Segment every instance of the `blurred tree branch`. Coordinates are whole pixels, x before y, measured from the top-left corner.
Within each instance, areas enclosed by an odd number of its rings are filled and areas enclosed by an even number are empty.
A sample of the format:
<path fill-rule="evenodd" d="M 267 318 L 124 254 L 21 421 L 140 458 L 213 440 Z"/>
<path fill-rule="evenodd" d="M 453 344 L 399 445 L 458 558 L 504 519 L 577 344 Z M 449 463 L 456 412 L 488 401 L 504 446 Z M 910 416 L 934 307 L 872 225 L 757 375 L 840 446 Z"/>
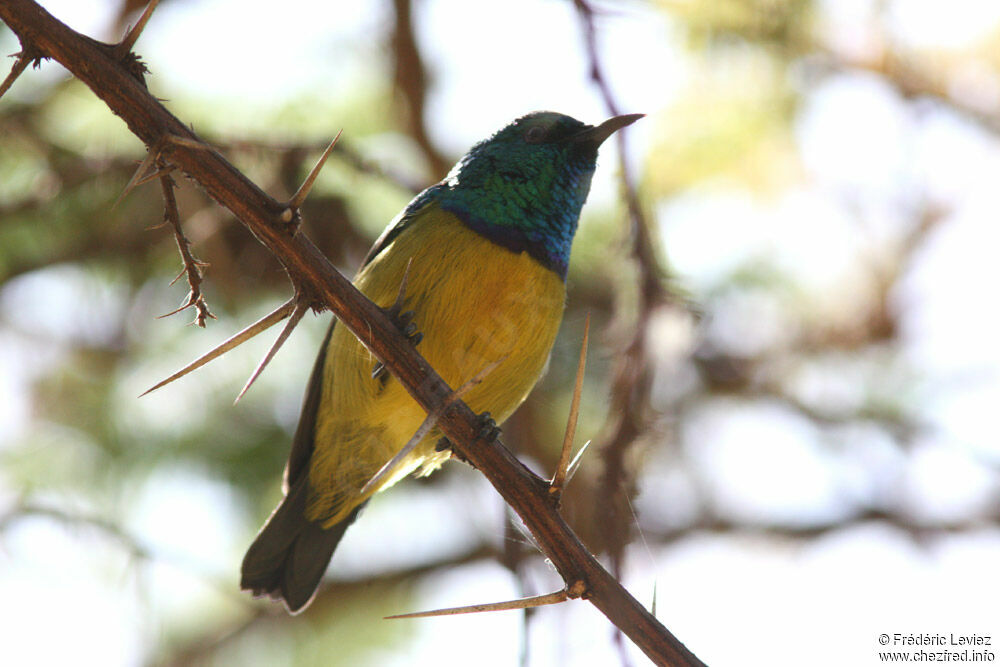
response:
<path fill-rule="evenodd" d="M 861 71 L 876 75 L 894 86 L 901 96 L 910 100 L 923 98 L 930 99 L 981 125 L 995 134 L 1000 134 L 1000 113 L 984 109 L 958 97 L 949 89 L 948 72 L 944 67 L 934 67 L 930 62 L 922 62 L 914 57 L 906 57 L 887 47 L 880 53 L 864 57 L 844 53 L 831 48 L 817 46 L 816 62 L 823 68 L 832 71 Z"/>
<path fill-rule="evenodd" d="M 391 43 L 393 58 L 395 87 L 403 96 L 405 103 L 406 125 L 410 134 L 421 149 L 435 178 L 443 177 L 450 166 L 449 162 L 440 154 L 428 135 L 425 120 L 425 102 L 427 86 L 427 76 L 420 51 L 417 46 L 414 30 L 411 0 L 393 0 L 395 23 Z"/>
<path fill-rule="evenodd" d="M 281 262 L 298 294 L 318 308 L 329 308 L 399 380 L 429 414 L 442 413 L 439 425 L 461 455 L 481 471 L 525 522 L 568 586 L 584 582 L 585 596 L 657 664 L 676 665 L 702 664 L 604 569 L 576 538 L 548 498 L 546 484 L 496 441 L 482 440 L 480 419 L 461 402 L 451 402 L 452 392 L 401 334 L 383 311 L 359 293 L 299 231 L 300 212 L 268 196 L 168 111 L 147 90 L 144 81 L 145 66 L 133 55 L 74 32 L 30 0 L 9 0 L 0 6 L 0 17 L 19 36 L 23 54 L 39 54 L 56 60 L 92 89 L 150 150 L 156 161 L 178 168 L 202 186 L 214 200 L 232 212 Z"/>
<path fill-rule="evenodd" d="M 635 303 L 627 305 L 625 297 L 619 293 L 614 325 L 621 331 L 633 332 L 617 361 L 613 372 L 608 421 L 600 450 L 603 467 L 597 504 L 598 523 L 603 533 L 604 547 L 609 551 L 616 576 L 621 576 L 625 547 L 628 543 L 634 518 L 629 506 L 635 492 L 634 473 L 628 466 L 629 455 L 641 435 L 647 431 L 651 420 L 649 401 L 654 365 L 648 357 L 650 321 L 658 309 L 676 305 L 664 285 L 666 274 L 655 254 L 650 225 L 640 202 L 629 162 L 625 135 L 615 138 L 618 146 L 620 189 L 627 204 L 629 255 L 638 273 Z M 595 11 L 586 0 L 574 0 L 581 26 L 591 79 L 599 90 L 609 116 L 619 115 L 621 111 L 603 71 L 595 26 Z"/>
<path fill-rule="evenodd" d="M 293 617 L 270 605 L 253 605 L 250 615 L 236 621 L 221 631 L 215 629 L 180 646 L 160 665 L 167 666 L 186 667 L 193 664 L 204 664 L 223 649 L 246 634 L 271 626 L 286 625 L 300 618 L 306 622 L 322 619 L 332 612 L 343 608 L 344 602 L 360 595 L 371 595 L 373 591 L 390 589 L 423 576 L 497 557 L 496 551 L 486 543 L 473 546 L 461 553 L 409 568 L 400 569 L 355 580 L 334 581 L 323 585 L 310 605 L 300 616 Z"/>

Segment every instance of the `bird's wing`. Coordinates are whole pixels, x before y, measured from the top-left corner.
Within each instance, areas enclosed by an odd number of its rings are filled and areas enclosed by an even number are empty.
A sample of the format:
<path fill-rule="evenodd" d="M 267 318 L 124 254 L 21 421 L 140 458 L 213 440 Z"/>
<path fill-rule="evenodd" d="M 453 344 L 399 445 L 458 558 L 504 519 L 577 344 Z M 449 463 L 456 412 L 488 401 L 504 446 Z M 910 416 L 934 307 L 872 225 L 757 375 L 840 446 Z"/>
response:
<path fill-rule="evenodd" d="M 285 471 L 284 485 L 286 494 L 304 473 L 308 473 L 309 463 L 314 447 L 315 428 L 322 392 L 324 369 L 327 350 L 336 322 L 335 318 L 330 326 L 322 344 L 309 380 L 300 418 L 293 439 L 290 455 Z"/>

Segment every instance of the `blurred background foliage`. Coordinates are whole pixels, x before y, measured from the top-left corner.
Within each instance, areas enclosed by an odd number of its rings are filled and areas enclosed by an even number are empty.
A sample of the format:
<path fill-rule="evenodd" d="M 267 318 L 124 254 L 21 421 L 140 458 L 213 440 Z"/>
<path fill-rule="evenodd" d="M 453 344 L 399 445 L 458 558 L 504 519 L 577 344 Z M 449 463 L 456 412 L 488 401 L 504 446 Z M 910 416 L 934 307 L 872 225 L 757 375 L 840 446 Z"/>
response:
<path fill-rule="evenodd" d="M 504 430 L 504 441 L 540 474 L 551 472 L 562 438 L 585 315 L 594 318 L 578 439 L 595 441 L 565 498 L 565 513 L 586 544 L 618 570 L 641 600 L 659 591 L 658 615 L 708 664 L 874 664 L 878 632 L 1000 632 L 983 605 L 1000 591 L 981 579 L 1000 555 L 1000 429 L 992 417 L 1000 400 L 1000 328 L 995 305 L 1000 113 L 1000 8 L 972 0 L 955 3 L 873 0 L 665 0 L 650 3 L 526 0 L 487 9 L 447 0 L 370 0 L 351 15 L 303 0 L 268 10 L 225 0 L 163 1 L 137 48 L 149 66 L 151 90 L 265 190 L 279 198 L 293 192 L 325 143 L 341 127 L 345 134 L 304 209 L 305 231 L 342 271 L 352 275 L 374 237 L 416 191 L 435 181 L 467 147 L 518 114 L 548 106 L 593 122 L 609 114 L 589 73 L 595 57 L 621 110 L 650 115 L 630 132 L 628 155 L 653 253 L 636 259 L 615 150 L 605 152 L 574 248 L 567 312 L 547 376 Z M 601 664 L 622 659 L 607 623 L 586 605 L 440 621 L 381 622 L 385 614 L 549 592 L 560 584 L 477 473 L 455 463 L 428 480 L 408 481 L 376 501 L 348 534 L 315 606 L 297 619 L 238 593 L 241 553 L 280 495 L 280 476 L 305 383 L 328 317 L 308 318 L 246 397 L 232 401 L 274 333 L 141 400 L 138 394 L 289 297 L 282 267 L 235 220 L 182 178 L 178 196 L 185 232 L 207 267 L 206 298 L 215 316 L 204 330 L 186 326 L 190 311 L 161 320 L 187 293 L 175 244 L 155 184 L 118 199 L 145 150 L 90 92 L 51 62 L 23 76 L 0 102 L 0 581 L 10 664 L 201 664 L 468 664 Z M 128 0 L 42 3 L 59 18 L 98 39 L 116 39 L 140 8 Z M 802 659 L 831 630 L 846 638 L 821 658 Z M 642 299 L 643 270 L 661 278 L 661 298 Z M 596 27 L 597 51 L 583 46 L 587 15 Z M 633 432 L 616 428 L 615 406 L 625 405 Z M 0 50 L 17 52 L 16 37 L 3 27 Z"/>

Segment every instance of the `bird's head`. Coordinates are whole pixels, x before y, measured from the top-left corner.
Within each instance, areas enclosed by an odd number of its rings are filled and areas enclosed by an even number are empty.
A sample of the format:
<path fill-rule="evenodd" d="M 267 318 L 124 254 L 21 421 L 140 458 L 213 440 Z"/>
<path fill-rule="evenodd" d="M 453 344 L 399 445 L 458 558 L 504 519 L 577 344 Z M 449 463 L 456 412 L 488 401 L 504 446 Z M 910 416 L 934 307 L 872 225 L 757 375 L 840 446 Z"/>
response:
<path fill-rule="evenodd" d="M 642 114 L 616 116 L 594 127 L 560 113 L 539 111 L 518 118 L 488 138 L 474 145 L 454 167 L 443 182 L 442 205 L 458 214 L 473 228 L 514 250 L 526 250 L 564 276 L 580 212 L 588 194 L 599 147 L 611 134 L 641 118 Z"/>

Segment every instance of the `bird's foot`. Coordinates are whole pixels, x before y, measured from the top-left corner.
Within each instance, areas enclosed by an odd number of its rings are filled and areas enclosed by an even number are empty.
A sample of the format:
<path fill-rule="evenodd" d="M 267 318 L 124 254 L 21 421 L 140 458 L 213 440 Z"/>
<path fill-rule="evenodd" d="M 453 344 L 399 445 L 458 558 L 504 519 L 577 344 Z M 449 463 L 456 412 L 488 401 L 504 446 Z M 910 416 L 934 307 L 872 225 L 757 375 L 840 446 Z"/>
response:
<path fill-rule="evenodd" d="M 489 412 L 484 412 L 479 415 L 480 423 L 480 429 L 478 434 L 478 438 L 487 441 L 493 441 L 498 437 L 501 431 L 496 422 L 492 417 Z"/>
<path fill-rule="evenodd" d="M 488 411 L 479 415 L 480 425 L 477 435 L 477 439 L 488 441 L 493 441 L 498 437 L 501 431 Z M 452 457 L 471 465 L 471 462 L 454 448 L 450 440 L 446 437 L 442 437 L 437 442 L 435 448 L 437 452 L 450 451 Z"/>
<path fill-rule="evenodd" d="M 402 303 L 398 300 L 394 305 L 383 310 L 400 332 L 415 348 L 423 338 L 423 333 L 418 331 L 414 320 L 415 314 L 414 310 L 402 311 Z M 378 379 L 384 384 L 390 376 L 381 361 L 374 365 L 371 375 L 373 379 Z"/>

